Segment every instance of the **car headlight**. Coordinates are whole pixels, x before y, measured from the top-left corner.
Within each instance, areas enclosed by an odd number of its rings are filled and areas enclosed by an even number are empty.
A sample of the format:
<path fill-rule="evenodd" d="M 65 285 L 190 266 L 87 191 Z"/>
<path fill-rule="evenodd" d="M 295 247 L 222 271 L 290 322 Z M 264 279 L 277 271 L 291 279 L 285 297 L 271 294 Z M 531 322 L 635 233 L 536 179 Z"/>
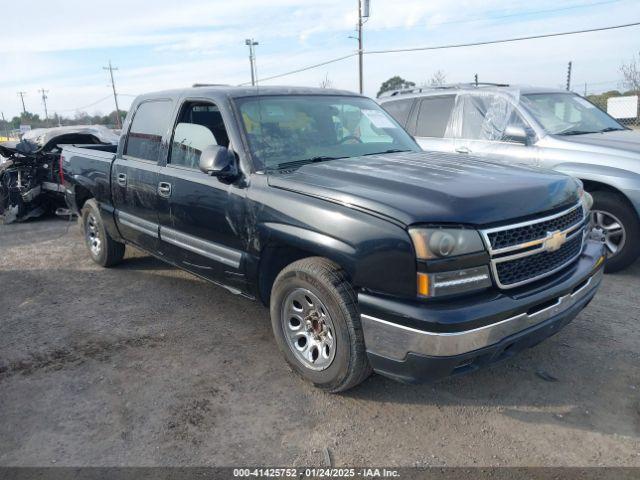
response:
<path fill-rule="evenodd" d="M 423 260 L 427 260 L 450 257 L 484 251 L 484 246 L 478 231 L 467 229 L 429 228 L 416 228 L 408 230 L 410 235 L 415 249 L 417 258 Z"/>
<path fill-rule="evenodd" d="M 580 199 L 584 210 L 585 215 L 588 215 L 593 205 L 593 198 L 591 194 L 583 190 L 582 190 L 580 195 Z"/>
<path fill-rule="evenodd" d="M 485 252 L 484 245 L 478 232 L 470 229 L 428 228 L 414 228 L 409 230 L 418 261 L 423 261 L 428 268 L 430 263 L 442 259 L 448 259 L 463 255 Z M 419 271 L 417 275 L 417 292 L 420 297 L 433 297 L 457 294 L 486 288 L 492 285 L 489 270 L 487 264 L 473 267 L 433 272 Z"/>

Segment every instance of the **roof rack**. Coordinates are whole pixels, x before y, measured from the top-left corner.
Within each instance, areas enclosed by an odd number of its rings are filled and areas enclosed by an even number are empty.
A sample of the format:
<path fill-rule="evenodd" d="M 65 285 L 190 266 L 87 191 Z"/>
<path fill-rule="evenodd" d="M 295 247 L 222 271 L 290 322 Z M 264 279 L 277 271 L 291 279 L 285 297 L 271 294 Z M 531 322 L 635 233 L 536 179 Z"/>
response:
<path fill-rule="evenodd" d="M 225 84 L 203 83 L 196 83 L 192 85 L 193 88 L 202 87 L 206 87 L 225 86 L 230 86 L 229 84 Z"/>
<path fill-rule="evenodd" d="M 442 90 L 463 88 L 480 87 L 488 86 L 499 87 L 509 87 L 509 84 L 484 82 L 472 82 L 468 83 L 457 83 L 438 86 L 416 87 L 387 91 L 382 93 L 379 98 L 401 95 L 419 93 L 436 90 Z"/>

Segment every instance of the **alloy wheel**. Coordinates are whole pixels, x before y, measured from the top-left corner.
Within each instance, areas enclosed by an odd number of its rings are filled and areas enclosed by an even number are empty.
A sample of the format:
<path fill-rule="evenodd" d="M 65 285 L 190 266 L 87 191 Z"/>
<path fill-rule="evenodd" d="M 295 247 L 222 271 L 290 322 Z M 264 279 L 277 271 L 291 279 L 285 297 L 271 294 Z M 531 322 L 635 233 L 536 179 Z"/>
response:
<path fill-rule="evenodd" d="M 284 300 L 281 312 L 281 321 L 286 343 L 299 361 L 307 368 L 318 371 L 328 368 L 331 364 L 335 356 L 336 344 L 334 324 L 325 305 L 317 296 L 309 290 L 304 288 L 296 288 L 290 292 Z"/>
<path fill-rule="evenodd" d="M 626 232 L 623 223 L 615 216 L 609 212 L 598 210 L 593 210 L 591 213 L 591 219 L 593 227 L 601 232 L 604 236 L 604 242 L 607 249 L 607 254 L 609 258 L 615 255 L 624 247 L 626 240 Z"/>
<path fill-rule="evenodd" d="M 94 257 L 99 257 L 102 247 L 102 240 L 100 230 L 96 219 L 94 214 L 90 213 L 87 217 L 85 228 L 85 236 L 87 244 L 91 252 Z"/>

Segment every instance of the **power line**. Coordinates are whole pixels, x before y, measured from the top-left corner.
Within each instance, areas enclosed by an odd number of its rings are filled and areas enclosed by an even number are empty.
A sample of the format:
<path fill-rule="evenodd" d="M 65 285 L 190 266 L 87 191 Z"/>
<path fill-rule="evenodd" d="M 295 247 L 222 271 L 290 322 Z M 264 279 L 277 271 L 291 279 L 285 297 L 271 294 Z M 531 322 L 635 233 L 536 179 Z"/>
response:
<path fill-rule="evenodd" d="M 636 26 L 640 25 L 640 22 L 634 22 L 634 23 L 580 30 L 554 33 L 513 38 L 469 43 L 441 45 L 441 46 L 418 47 L 370 51 L 363 52 L 366 54 L 378 54 L 433 50 L 457 48 L 514 42 L 528 40 L 547 38 L 580 34 L 625 28 Z"/>
<path fill-rule="evenodd" d="M 547 34 L 496 40 L 458 44 L 452 44 L 436 46 L 407 48 L 383 50 L 364 51 L 364 55 L 373 54 L 396 53 L 402 52 L 420 51 L 446 49 L 487 45 L 513 42 L 545 38 L 564 36 L 618 29 L 631 27 L 640 25 L 640 22 L 633 23 L 565 32 L 560 32 Z M 319 63 L 303 67 L 290 71 L 268 77 L 262 79 L 262 81 L 266 81 L 275 79 L 306 71 L 350 58 L 359 55 L 355 52 L 350 54 L 335 58 Z M 246 82 L 239 84 L 240 86 L 249 84 Z"/>
<path fill-rule="evenodd" d="M 266 81 L 290 75 L 312 69 L 329 64 L 333 63 L 353 57 L 359 55 L 356 53 L 352 53 L 347 55 L 329 60 L 316 64 L 304 67 L 288 72 L 267 77 L 261 79 L 261 81 Z M 249 82 L 245 82 L 238 85 L 242 86 L 251 84 Z"/>
<path fill-rule="evenodd" d="M 66 109 L 55 109 L 58 111 L 63 112 L 78 111 L 86 109 L 96 105 L 108 99 L 113 95 L 110 94 L 90 104 L 83 106 L 74 108 Z"/>

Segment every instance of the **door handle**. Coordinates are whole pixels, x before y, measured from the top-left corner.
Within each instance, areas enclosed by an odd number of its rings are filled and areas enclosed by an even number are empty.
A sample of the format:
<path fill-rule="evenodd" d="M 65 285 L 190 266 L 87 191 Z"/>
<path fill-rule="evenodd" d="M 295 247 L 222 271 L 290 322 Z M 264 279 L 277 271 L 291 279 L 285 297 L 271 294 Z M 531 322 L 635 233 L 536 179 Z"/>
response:
<path fill-rule="evenodd" d="M 471 150 L 467 147 L 463 146 L 455 149 L 456 152 L 458 153 L 467 154 L 471 153 Z"/>
<path fill-rule="evenodd" d="M 117 177 L 117 182 L 120 186 L 124 186 L 123 187 L 127 185 L 127 175 L 123 173 L 119 173 Z"/>
<path fill-rule="evenodd" d="M 158 192 L 160 196 L 167 198 L 171 196 L 171 190 L 172 192 L 171 184 L 167 182 L 160 182 L 158 185 Z"/>

